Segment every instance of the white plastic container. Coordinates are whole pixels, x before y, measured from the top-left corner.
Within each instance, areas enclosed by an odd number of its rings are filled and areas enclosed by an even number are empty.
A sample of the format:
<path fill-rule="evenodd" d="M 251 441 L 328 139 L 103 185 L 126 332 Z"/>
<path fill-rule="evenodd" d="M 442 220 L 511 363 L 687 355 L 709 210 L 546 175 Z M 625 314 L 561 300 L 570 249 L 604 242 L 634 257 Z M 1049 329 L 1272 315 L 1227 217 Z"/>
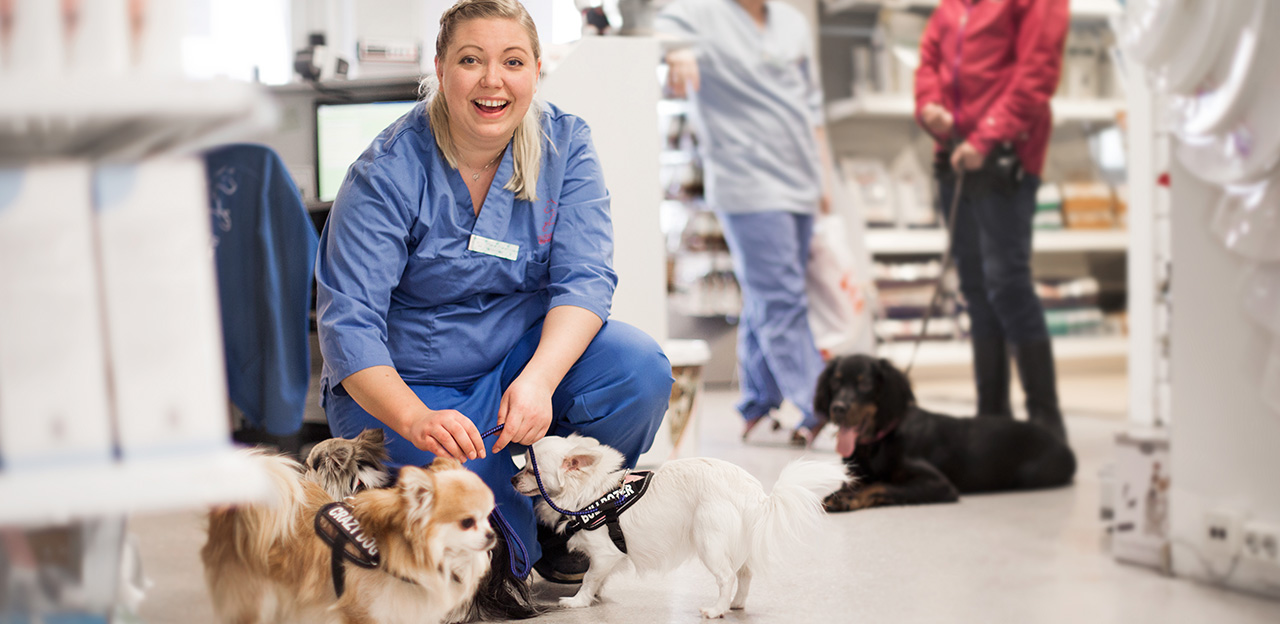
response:
<path fill-rule="evenodd" d="M 62 77 L 66 67 L 64 29 L 65 19 L 61 2 L 48 0 L 12 0 L 12 28 L 8 46 L 10 75 L 16 78 L 50 80 Z"/>
<path fill-rule="evenodd" d="M 73 75 L 87 77 L 117 77 L 125 74 L 129 67 L 129 21 L 127 0 L 79 0 L 79 10 L 77 24 L 72 32 L 68 47 L 70 60 L 69 69 Z"/>
<path fill-rule="evenodd" d="M 0 170 L 0 461 L 7 472 L 85 463 L 106 463 L 112 459 L 111 430 L 100 303 L 93 252 L 92 212 L 90 200 L 90 167 L 86 164 L 63 161 Z"/>
<path fill-rule="evenodd" d="M 147 160 L 137 165 L 102 167 L 95 174 L 97 221 L 107 316 L 118 441 L 124 460 L 140 455 L 187 454 L 230 444 L 227 395 L 204 166 L 195 158 Z"/>

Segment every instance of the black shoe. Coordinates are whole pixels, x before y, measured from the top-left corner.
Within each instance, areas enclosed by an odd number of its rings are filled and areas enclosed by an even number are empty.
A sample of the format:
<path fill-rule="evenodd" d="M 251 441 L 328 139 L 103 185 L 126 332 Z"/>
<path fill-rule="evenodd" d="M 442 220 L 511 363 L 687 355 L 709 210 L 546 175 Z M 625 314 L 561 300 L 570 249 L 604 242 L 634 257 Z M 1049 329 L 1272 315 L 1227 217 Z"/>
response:
<path fill-rule="evenodd" d="M 551 582 L 562 584 L 580 584 L 589 566 L 589 560 L 585 554 L 568 550 L 566 538 L 540 525 L 538 525 L 538 540 L 542 547 L 542 558 L 532 566 L 543 578 Z"/>
<path fill-rule="evenodd" d="M 559 553 L 549 553 L 545 551 L 542 558 L 534 564 L 534 570 L 546 580 L 557 584 L 580 584 L 589 566 L 589 560 L 583 553 L 566 551 Z"/>

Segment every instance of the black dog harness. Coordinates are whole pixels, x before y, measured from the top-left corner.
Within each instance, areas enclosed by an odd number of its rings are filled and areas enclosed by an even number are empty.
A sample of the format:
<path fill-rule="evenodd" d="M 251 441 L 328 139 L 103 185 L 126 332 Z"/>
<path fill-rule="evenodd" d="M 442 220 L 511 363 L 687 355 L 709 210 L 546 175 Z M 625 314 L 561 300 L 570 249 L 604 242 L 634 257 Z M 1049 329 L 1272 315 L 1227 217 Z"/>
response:
<path fill-rule="evenodd" d="M 381 559 L 375 539 L 364 531 L 359 522 L 352 512 L 351 506 L 343 502 L 334 502 L 326 505 L 317 512 L 315 523 L 315 531 L 331 548 L 331 573 L 336 596 L 342 597 L 345 587 L 345 574 L 344 559 L 356 565 L 368 569 L 375 569 L 379 567 Z M 413 580 L 388 572 L 405 583 L 418 584 Z"/>
<path fill-rule="evenodd" d="M 623 554 L 628 552 L 626 541 L 619 523 L 620 514 L 635 504 L 646 492 L 653 475 L 650 471 L 627 473 L 620 486 L 565 520 L 562 524 L 566 539 L 583 530 L 596 530 L 603 526 L 607 526 L 610 539 Z"/>

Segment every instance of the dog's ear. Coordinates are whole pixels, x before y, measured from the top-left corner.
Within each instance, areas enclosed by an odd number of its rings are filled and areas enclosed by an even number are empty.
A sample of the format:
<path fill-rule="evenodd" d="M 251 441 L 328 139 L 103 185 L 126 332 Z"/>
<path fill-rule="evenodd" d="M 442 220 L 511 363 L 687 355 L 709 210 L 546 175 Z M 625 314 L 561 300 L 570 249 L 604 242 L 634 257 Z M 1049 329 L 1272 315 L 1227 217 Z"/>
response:
<path fill-rule="evenodd" d="M 592 449 L 577 448 L 571 454 L 565 457 L 561 467 L 563 472 L 567 473 L 571 473 L 575 471 L 581 472 L 590 467 L 598 463 L 601 459 L 601 455 L 599 451 Z"/>
<path fill-rule="evenodd" d="M 886 359 L 881 358 L 876 363 L 876 368 L 881 379 L 881 389 L 877 402 L 877 412 L 891 418 L 899 418 L 905 415 L 908 408 L 915 400 L 909 381 L 905 375 Z"/>
<path fill-rule="evenodd" d="M 434 502 L 435 484 L 433 475 L 428 471 L 412 466 L 405 466 L 400 471 L 397 483 L 406 506 L 408 520 L 411 525 L 425 524 L 430 521 L 432 509 Z M 436 464 L 440 463 L 440 457 L 432 466 L 432 470 L 436 470 Z"/>
<path fill-rule="evenodd" d="M 356 438 L 357 442 L 364 445 L 375 445 L 380 446 L 385 443 L 385 434 L 382 428 L 370 428 L 362 431 Z"/>
<path fill-rule="evenodd" d="M 816 383 L 813 408 L 814 414 L 826 419 L 830 419 L 828 415 L 832 398 L 831 381 L 841 356 L 836 356 L 831 359 L 819 376 Z"/>

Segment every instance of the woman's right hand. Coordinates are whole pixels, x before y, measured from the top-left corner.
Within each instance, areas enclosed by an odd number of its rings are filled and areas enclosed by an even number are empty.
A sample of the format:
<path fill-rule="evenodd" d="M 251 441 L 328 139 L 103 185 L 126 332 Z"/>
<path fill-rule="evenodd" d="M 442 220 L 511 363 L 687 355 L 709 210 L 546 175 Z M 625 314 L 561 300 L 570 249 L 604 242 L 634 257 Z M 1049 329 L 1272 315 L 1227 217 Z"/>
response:
<path fill-rule="evenodd" d="M 927 103 L 921 112 L 921 117 L 927 130 L 937 137 L 944 138 L 950 135 L 954 121 L 952 114 L 940 105 L 934 102 Z"/>
<path fill-rule="evenodd" d="M 457 410 L 432 410 L 424 407 L 422 411 L 409 420 L 402 433 L 416 448 L 441 456 L 451 457 L 461 462 L 471 459 L 484 458 L 486 454 L 479 431 L 470 419 Z"/>

